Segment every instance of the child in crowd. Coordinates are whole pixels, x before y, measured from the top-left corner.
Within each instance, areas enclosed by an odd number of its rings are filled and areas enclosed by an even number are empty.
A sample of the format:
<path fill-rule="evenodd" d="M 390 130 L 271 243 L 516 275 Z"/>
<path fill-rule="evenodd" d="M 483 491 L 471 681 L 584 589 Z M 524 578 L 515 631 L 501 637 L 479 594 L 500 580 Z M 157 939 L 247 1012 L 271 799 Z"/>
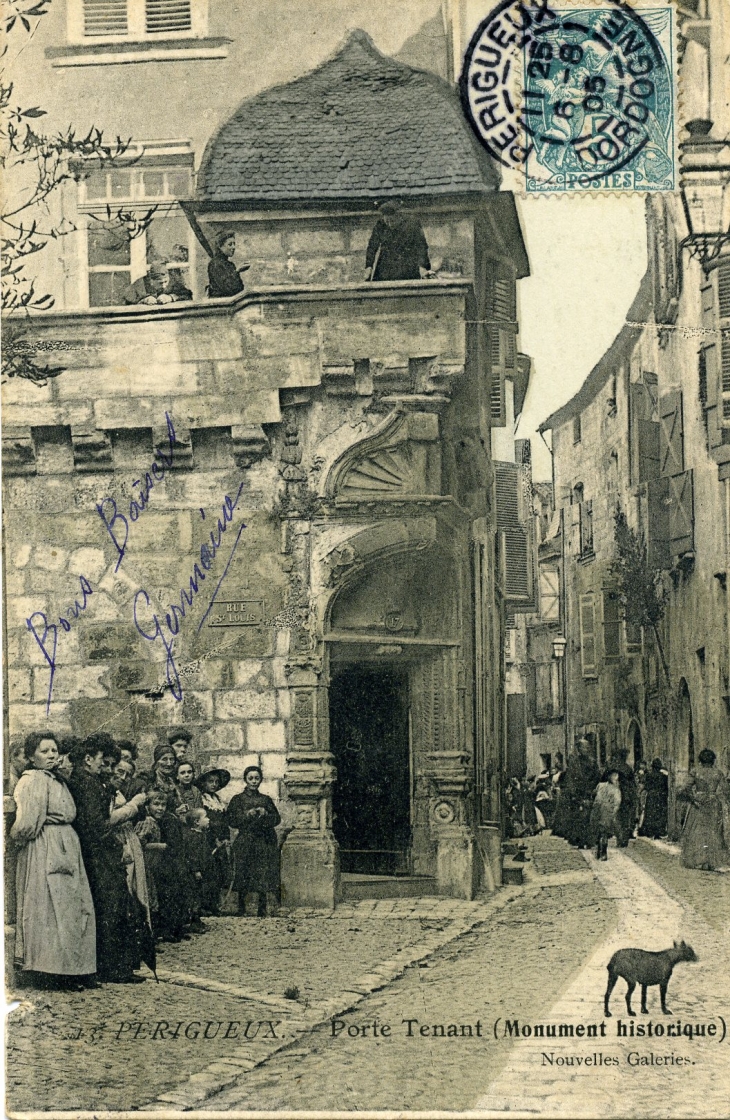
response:
<path fill-rule="evenodd" d="M 178 763 L 176 770 L 176 781 L 181 801 L 189 811 L 203 808 L 203 803 L 200 789 L 194 784 L 195 774 L 195 767 L 190 761 L 184 760 Z"/>
<path fill-rule="evenodd" d="M 158 931 L 160 923 L 159 911 L 160 907 L 157 885 L 160 874 L 162 855 L 166 850 L 166 845 L 162 841 L 159 823 L 167 811 L 167 795 L 162 791 L 154 789 L 149 792 L 146 807 L 146 817 L 135 824 L 135 832 L 141 842 L 144 855 L 149 903 L 153 929 Z"/>
<path fill-rule="evenodd" d="M 206 928 L 201 921 L 201 916 L 210 892 L 210 884 L 214 877 L 213 858 L 207 834 L 211 823 L 204 808 L 190 810 L 185 819 L 186 829 L 184 836 L 184 844 L 187 869 L 192 881 L 191 931 L 199 933 L 206 932 Z"/>
<path fill-rule="evenodd" d="M 607 773 L 604 780 L 598 784 L 590 819 L 591 830 L 597 846 L 596 855 L 598 859 L 607 860 L 607 852 L 609 836 L 616 834 L 616 821 L 617 813 L 621 803 L 621 794 L 619 786 L 619 774 L 617 770 L 612 770 Z"/>

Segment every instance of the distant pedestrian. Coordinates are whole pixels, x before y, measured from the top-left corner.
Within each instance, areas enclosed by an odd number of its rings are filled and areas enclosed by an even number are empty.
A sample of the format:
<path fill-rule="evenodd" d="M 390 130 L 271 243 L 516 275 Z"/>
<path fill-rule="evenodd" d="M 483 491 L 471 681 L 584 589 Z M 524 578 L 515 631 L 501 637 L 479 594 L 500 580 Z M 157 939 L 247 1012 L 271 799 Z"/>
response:
<path fill-rule="evenodd" d="M 380 205 L 378 219 L 373 229 L 366 251 L 366 279 L 374 281 L 415 280 L 432 275 L 427 242 L 420 222 L 414 215 L 402 213 L 398 203 L 390 201 Z"/>
<path fill-rule="evenodd" d="M 621 794 L 619 784 L 619 773 L 615 770 L 609 770 L 605 779 L 598 784 L 591 813 L 590 822 L 592 836 L 597 848 L 596 855 L 598 859 L 607 860 L 608 841 L 611 835 L 616 835 L 617 817 L 621 803 Z"/>
<path fill-rule="evenodd" d="M 226 812 L 226 823 L 238 832 L 232 846 L 235 871 L 233 886 L 238 893 L 238 913 L 244 916 L 247 893 L 257 895 L 257 917 L 276 912 L 279 887 L 279 851 L 275 828 L 282 819 L 272 799 L 260 793 L 259 789 L 263 776 L 260 767 L 250 765 L 244 772 L 245 790 L 231 799 Z"/>
<path fill-rule="evenodd" d="M 712 750 L 703 748 L 698 757 L 699 765 L 691 770 L 687 786 L 677 794 L 678 799 L 689 802 L 689 807 L 682 833 L 682 863 L 684 867 L 712 871 L 730 863 L 730 806 L 728 802 L 728 787 L 726 775 L 715 766 L 716 756 Z"/>
<path fill-rule="evenodd" d="M 560 822 L 563 836 L 574 846 L 581 848 L 591 847 L 590 818 L 594 794 L 600 776 L 591 745 L 587 739 L 581 738 L 569 759 L 561 794 L 562 808 Z"/>
<path fill-rule="evenodd" d="M 621 793 L 621 803 L 616 822 L 617 828 L 616 835 L 618 847 L 627 847 L 629 839 L 633 838 L 637 819 L 638 801 L 638 789 L 634 769 L 627 763 L 628 752 L 627 748 L 621 747 L 614 754 L 610 762 L 610 768 L 616 770 L 619 776 L 619 782 Z"/>
<path fill-rule="evenodd" d="M 639 830 L 641 835 L 657 839 L 667 835 L 668 817 L 668 800 L 669 788 L 668 775 L 660 758 L 655 758 L 651 765 L 651 769 L 646 772 L 644 780 L 645 798 L 643 821 Z"/>

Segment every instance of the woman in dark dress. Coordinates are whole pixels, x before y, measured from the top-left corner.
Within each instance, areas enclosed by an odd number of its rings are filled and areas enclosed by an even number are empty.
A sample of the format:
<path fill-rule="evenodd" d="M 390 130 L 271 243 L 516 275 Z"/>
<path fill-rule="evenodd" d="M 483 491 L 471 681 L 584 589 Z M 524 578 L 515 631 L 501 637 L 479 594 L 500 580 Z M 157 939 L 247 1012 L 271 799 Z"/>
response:
<path fill-rule="evenodd" d="M 662 759 L 655 758 L 644 778 L 645 802 L 643 821 L 640 830 L 641 835 L 657 839 L 667 834 L 668 820 L 668 776 L 663 767 Z"/>
<path fill-rule="evenodd" d="M 236 235 L 234 230 L 226 229 L 219 232 L 215 238 L 215 252 L 208 263 L 208 293 L 211 298 L 229 297 L 244 291 L 244 285 L 240 273 L 246 271 L 251 266 L 247 264 L 237 267 L 232 260 L 236 250 Z"/>
<path fill-rule="evenodd" d="M 257 917 L 266 917 L 268 904 L 269 915 L 276 913 L 279 884 L 279 851 L 275 828 L 281 821 L 280 815 L 271 798 L 260 793 L 259 788 L 263 776 L 260 767 L 250 765 L 244 772 L 245 790 L 231 799 L 226 812 L 226 821 L 230 827 L 238 831 L 232 849 L 235 868 L 233 888 L 238 892 L 238 913 L 244 916 L 246 895 L 253 892 L 258 896 Z"/>

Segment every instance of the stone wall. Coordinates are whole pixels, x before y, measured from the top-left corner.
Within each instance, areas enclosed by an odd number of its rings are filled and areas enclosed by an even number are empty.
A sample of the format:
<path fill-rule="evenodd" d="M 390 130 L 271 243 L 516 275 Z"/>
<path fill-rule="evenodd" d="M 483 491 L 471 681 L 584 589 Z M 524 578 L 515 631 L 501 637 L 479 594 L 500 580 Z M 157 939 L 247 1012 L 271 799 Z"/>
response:
<path fill-rule="evenodd" d="M 332 765 L 327 724 L 328 630 L 356 626 L 344 644 L 345 657 L 369 657 L 380 649 L 409 663 L 424 699 L 418 714 L 423 841 L 441 890 L 470 897 L 477 878 L 469 797 L 474 763 L 471 544 L 474 510 L 484 519 L 486 493 L 475 494 L 454 457 L 445 456 L 444 432 L 460 435 L 450 402 L 457 395 L 473 427 L 485 388 L 473 377 L 467 349 L 468 282 L 423 281 L 333 288 L 283 288 L 223 303 L 46 315 L 35 321 L 27 342 L 66 370 L 40 388 L 18 383 L 6 386 L 4 421 L 7 646 L 11 693 L 8 720 L 11 738 L 44 727 L 83 736 L 97 729 L 137 741 L 147 762 L 156 742 L 179 723 L 193 731 L 199 763 L 229 768 L 239 789 L 245 765 L 262 764 L 265 790 L 278 799 L 291 835 L 284 849 L 286 897 L 332 905 L 339 876 L 331 820 Z M 418 618 L 402 637 L 381 623 L 383 591 L 356 597 L 356 625 L 330 610 L 343 589 L 369 577 L 389 557 L 395 566 L 389 587 L 416 596 Z M 496 605 L 488 570 L 477 588 L 485 627 L 495 626 Z M 434 562 L 431 578 L 413 582 L 415 556 Z M 489 522 L 478 533 L 485 555 L 492 554 Z M 500 744 L 489 739 L 494 773 Z M 488 686 L 499 693 L 498 671 Z"/>

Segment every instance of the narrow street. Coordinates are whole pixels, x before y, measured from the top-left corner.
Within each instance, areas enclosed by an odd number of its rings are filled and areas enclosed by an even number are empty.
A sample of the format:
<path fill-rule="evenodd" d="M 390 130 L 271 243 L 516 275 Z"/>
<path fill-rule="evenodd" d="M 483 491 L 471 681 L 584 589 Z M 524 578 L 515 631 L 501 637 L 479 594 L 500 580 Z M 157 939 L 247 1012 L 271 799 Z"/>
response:
<path fill-rule="evenodd" d="M 38 1092 L 51 1093 L 57 1110 L 127 1108 L 233 1110 L 477 1109 L 485 1115 L 728 1117 L 729 1042 L 719 1042 L 730 1007 L 730 954 L 727 945 L 730 882 L 726 876 L 683 871 L 675 855 L 643 840 L 632 844 L 628 855 L 611 848 L 607 864 L 547 836 L 532 841 L 525 883 L 473 904 L 434 898 L 366 901 L 339 908 L 331 918 L 307 910 L 263 922 L 225 918 L 210 922 L 210 933 L 164 951 L 158 987 L 153 980 L 130 989 L 111 986 L 82 995 L 48 994 L 24 1001 L 9 1023 L 8 1099 L 12 1112 L 31 1108 Z M 700 961 L 677 965 L 668 990 L 672 1018 L 660 1014 L 658 988 L 649 989 L 649 1016 L 640 1016 L 640 990 L 634 993 L 635 1023 L 705 1025 L 704 1037 L 617 1038 L 617 1023 L 627 1024 L 622 980 L 613 992 L 610 1020 L 602 1016 L 607 961 L 618 947 L 667 948 L 678 937 L 692 944 Z M 561 1024 L 595 1024 L 599 1037 L 514 1038 L 516 1028 Z M 634 1064 L 653 1054 L 655 1065 Z"/>

